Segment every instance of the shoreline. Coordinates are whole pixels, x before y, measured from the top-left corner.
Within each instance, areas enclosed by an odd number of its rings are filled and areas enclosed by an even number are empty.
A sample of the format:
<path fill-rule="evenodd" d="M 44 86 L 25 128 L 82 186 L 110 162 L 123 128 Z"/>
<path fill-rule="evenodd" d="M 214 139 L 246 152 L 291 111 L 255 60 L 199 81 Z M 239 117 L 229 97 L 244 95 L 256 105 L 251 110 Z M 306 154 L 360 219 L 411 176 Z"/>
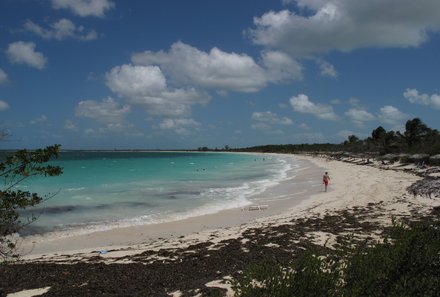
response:
<path fill-rule="evenodd" d="M 43 288 L 61 296 L 82 296 L 93 293 L 104 294 L 158 296 L 201 296 L 219 294 L 233 296 L 231 281 L 252 263 L 271 259 L 286 266 L 295 255 L 307 250 L 329 250 L 342 239 L 351 234 L 355 243 L 381 241 L 386 235 L 393 218 L 415 220 L 438 217 L 440 201 L 407 192 L 407 187 L 422 178 L 401 165 L 381 169 L 379 164 L 362 165 L 324 158 L 300 155 L 295 157 L 314 163 L 319 170 L 318 179 L 322 178 L 322 170 L 329 171 L 331 178 L 328 192 L 319 191 L 283 212 L 269 217 L 265 216 L 232 227 L 222 226 L 217 229 L 208 229 L 180 236 L 175 235 L 145 243 L 111 247 L 103 253 L 99 250 L 90 249 L 79 252 L 53 254 L 42 257 L 31 257 L 18 262 L 14 265 L 5 265 L 0 273 L 0 286 L 10 293 L 32 288 Z M 38 270 L 38 281 L 33 281 Z M 126 287 L 128 276 L 130 288 Z"/>
<path fill-rule="evenodd" d="M 368 166 L 327 159 L 322 157 L 302 155 L 287 155 L 283 158 L 293 158 L 311 165 L 298 175 L 300 180 L 312 185 L 308 189 L 302 188 L 296 195 L 292 188 L 291 180 L 298 177 L 290 178 L 261 194 L 267 200 L 261 200 L 267 208 L 251 211 L 238 208 L 225 210 L 215 213 L 169 222 L 151 225 L 143 225 L 126 227 L 47 240 L 43 237 L 43 241 L 25 240 L 21 246 L 22 259 L 26 261 L 50 261 L 54 259 L 59 262 L 66 255 L 69 259 L 74 255 L 79 260 L 99 255 L 103 259 L 110 258 L 114 259 L 129 254 L 141 253 L 146 250 L 154 250 L 179 246 L 186 246 L 199 242 L 205 242 L 215 237 L 215 241 L 239 237 L 242 232 L 249 228 L 271 224 L 278 224 L 294 217 L 308 217 L 355 206 L 366 206 L 370 203 L 377 203 L 391 200 L 406 193 L 406 187 L 421 178 L 404 171 L 385 170 L 374 166 Z M 329 171 L 331 177 L 329 192 L 324 192 L 323 187 L 320 180 L 324 171 Z M 280 192 L 285 194 L 285 199 L 271 201 L 270 197 L 278 196 Z M 391 214 L 381 219 L 383 223 L 391 224 Z M 403 211 L 400 206 L 396 213 Z M 378 175 L 370 174 L 374 170 Z M 103 250 L 105 255 L 101 254 Z"/>
<path fill-rule="evenodd" d="M 81 234 L 74 234 L 70 236 L 58 237 L 51 235 L 40 235 L 24 237 L 19 249 L 23 259 L 28 260 L 43 256 L 49 258 L 56 254 L 88 254 L 97 250 L 126 249 L 132 246 L 155 244 L 159 241 L 164 241 L 179 237 L 216 231 L 220 229 L 236 228 L 269 217 L 287 212 L 293 206 L 315 194 L 320 190 L 319 177 L 324 169 L 318 167 L 309 160 L 301 159 L 294 155 L 280 155 L 286 162 L 297 162 L 301 163 L 299 172 L 291 168 L 295 175 L 290 175 L 280 183 L 253 197 L 254 206 L 265 206 L 261 209 L 249 210 L 249 206 L 245 207 L 228 209 L 215 213 L 192 217 L 174 221 L 155 224 L 129 226 Z M 276 154 L 255 154 L 261 156 L 261 155 L 281 157 Z M 311 183 L 317 183 L 312 187 L 307 187 Z"/>

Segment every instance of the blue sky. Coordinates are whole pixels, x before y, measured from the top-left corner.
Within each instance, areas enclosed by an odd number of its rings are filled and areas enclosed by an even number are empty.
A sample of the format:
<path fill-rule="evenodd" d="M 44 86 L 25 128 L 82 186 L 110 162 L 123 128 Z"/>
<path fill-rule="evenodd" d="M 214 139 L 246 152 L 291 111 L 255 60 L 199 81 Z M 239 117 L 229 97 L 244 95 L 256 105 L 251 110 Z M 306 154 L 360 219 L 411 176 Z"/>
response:
<path fill-rule="evenodd" d="M 269 144 L 328 142 L 340 143 L 353 133 L 361 138 L 369 136 L 372 130 L 380 125 L 387 130 L 403 130 L 406 120 L 419 117 L 431 128 L 440 129 L 440 0 L 375 0 L 365 1 L 343 0 L 227 0 L 217 1 L 193 0 L 1 0 L 0 5 L 0 128 L 11 134 L 0 142 L 2 148 L 35 148 L 57 143 L 68 149 L 111 149 L 115 148 L 180 149 L 201 147 L 240 147 Z"/>

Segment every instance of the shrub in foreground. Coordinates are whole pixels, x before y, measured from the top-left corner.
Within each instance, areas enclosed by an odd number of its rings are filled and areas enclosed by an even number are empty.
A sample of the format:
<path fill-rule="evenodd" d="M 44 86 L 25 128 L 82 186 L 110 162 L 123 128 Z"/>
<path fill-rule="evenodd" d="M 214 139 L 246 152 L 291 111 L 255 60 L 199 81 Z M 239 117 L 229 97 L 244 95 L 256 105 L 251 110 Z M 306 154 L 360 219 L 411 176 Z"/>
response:
<path fill-rule="evenodd" d="M 329 255 L 318 255 L 307 252 L 297 256 L 288 268 L 268 262 L 252 265 L 235 280 L 233 286 L 237 296 L 251 296 L 255 297 L 264 296 L 276 297 L 311 296 L 440 296 L 440 222 L 430 223 L 418 223 L 411 226 L 400 224 L 394 224 L 390 237 L 382 243 L 377 243 L 373 245 L 360 245 L 354 246 L 350 240 L 338 247 Z"/>

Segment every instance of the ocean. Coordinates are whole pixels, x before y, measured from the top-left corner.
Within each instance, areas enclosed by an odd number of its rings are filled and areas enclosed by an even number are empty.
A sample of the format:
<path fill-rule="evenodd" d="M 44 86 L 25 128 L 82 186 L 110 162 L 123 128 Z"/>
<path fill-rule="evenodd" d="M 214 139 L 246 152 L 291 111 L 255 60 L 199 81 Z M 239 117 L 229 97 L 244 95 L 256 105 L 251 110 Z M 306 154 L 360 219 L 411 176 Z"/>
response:
<path fill-rule="evenodd" d="M 267 189 L 278 184 L 287 177 L 287 172 L 295 169 L 300 166 L 287 161 L 281 156 L 256 154 L 193 152 L 93 152 L 76 151 L 72 152 L 62 152 L 59 158 L 51 163 L 63 167 L 63 175 L 55 177 L 35 177 L 27 179 L 19 185 L 20 189 L 45 195 L 49 198 L 36 207 L 28 209 L 21 214 L 24 219 L 32 214 L 37 215 L 37 220 L 24 229 L 21 235 L 56 233 L 61 234 L 84 234 L 92 232 L 130 226 L 168 222 L 217 212 L 227 209 L 244 207 L 255 203 L 256 197 Z"/>

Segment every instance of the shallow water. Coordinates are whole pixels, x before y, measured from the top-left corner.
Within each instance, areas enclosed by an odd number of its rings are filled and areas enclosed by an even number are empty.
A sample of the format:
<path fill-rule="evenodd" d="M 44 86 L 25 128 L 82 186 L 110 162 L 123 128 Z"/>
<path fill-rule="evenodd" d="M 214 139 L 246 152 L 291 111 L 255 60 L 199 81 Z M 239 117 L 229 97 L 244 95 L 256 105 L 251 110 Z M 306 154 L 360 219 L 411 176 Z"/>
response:
<path fill-rule="evenodd" d="M 241 207 L 252 204 L 254 197 L 285 179 L 289 170 L 299 170 L 296 165 L 285 161 L 281 157 L 261 155 L 218 153 L 150 152 L 64 152 L 58 160 L 52 163 L 63 167 L 64 174 L 58 177 L 33 178 L 20 185 L 22 189 L 41 194 L 55 195 L 37 207 L 23 212 L 22 216 L 39 215 L 38 220 L 29 226 L 22 235 L 52 232 L 65 232 L 82 234 L 95 231 L 136 225 L 166 222 L 217 212 L 226 209 Z"/>

